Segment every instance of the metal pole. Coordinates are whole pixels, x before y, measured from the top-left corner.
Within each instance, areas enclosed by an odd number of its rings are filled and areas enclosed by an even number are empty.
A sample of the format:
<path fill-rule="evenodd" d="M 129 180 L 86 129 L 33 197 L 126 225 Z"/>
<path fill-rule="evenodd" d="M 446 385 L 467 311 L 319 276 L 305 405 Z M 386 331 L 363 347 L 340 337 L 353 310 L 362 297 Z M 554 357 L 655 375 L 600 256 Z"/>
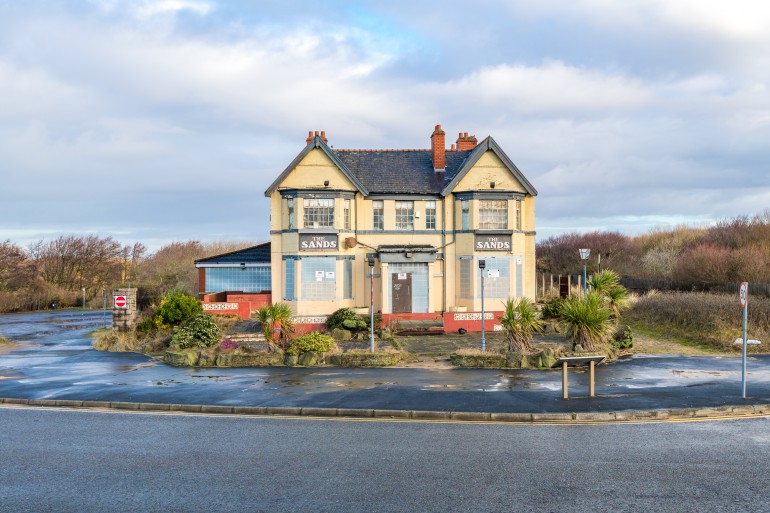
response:
<path fill-rule="evenodd" d="M 374 352 L 375 348 L 374 341 L 374 323 L 373 300 L 373 272 L 374 268 L 372 264 L 370 267 L 370 352 Z"/>
<path fill-rule="evenodd" d="M 587 285 L 586 280 L 587 276 L 586 265 L 584 262 L 583 282 L 583 295 L 584 299 L 585 299 L 587 292 Z"/>
<path fill-rule="evenodd" d="M 746 379 L 747 361 L 746 363 L 747 355 L 747 304 L 743 308 L 743 317 L 742 336 L 743 340 L 742 349 L 742 398 L 746 399 Z"/>
<path fill-rule="evenodd" d="M 82 305 L 83 309 L 85 309 L 86 305 L 86 289 L 84 286 L 82 289 L 82 298 L 83 296 Z"/>
<path fill-rule="evenodd" d="M 103 288 L 103 324 L 105 329 L 107 327 L 106 318 L 106 303 L 107 305 L 106 298 L 106 292 Z"/>
<path fill-rule="evenodd" d="M 484 270 L 482 267 L 481 272 L 481 311 L 482 309 L 481 316 L 481 351 L 485 353 L 485 320 L 484 297 Z"/>

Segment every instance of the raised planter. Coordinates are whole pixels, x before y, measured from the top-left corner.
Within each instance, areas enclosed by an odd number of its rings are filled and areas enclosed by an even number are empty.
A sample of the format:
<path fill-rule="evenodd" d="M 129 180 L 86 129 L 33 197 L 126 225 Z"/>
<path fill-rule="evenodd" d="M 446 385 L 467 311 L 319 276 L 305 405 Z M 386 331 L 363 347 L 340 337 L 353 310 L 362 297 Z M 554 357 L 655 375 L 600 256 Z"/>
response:
<path fill-rule="evenodd" d="M 399 352 L 347 352 L 330 355 L 327 358 L 330 364 L 342 367 L 386 367 L 395 365 L 401 361 L 404 355 Z"/>

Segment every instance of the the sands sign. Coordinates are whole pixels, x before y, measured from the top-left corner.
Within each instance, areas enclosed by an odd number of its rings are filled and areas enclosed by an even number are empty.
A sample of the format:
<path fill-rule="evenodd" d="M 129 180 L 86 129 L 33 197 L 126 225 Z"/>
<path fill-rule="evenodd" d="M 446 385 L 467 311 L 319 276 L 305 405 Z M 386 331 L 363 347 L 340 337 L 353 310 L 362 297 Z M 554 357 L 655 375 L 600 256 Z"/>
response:
<path fill-rule="evenodd" d="M 334 251 L 338 250 L 338 236 L 335 234 L 300 234 L 299 239 L 299 245 L 300 251 Z"/>
<path fill-rule="evenodd" d="M 511 235 L 485 235 L 477 234 L 475 238 L 475 251 L 511 251 Z"/>

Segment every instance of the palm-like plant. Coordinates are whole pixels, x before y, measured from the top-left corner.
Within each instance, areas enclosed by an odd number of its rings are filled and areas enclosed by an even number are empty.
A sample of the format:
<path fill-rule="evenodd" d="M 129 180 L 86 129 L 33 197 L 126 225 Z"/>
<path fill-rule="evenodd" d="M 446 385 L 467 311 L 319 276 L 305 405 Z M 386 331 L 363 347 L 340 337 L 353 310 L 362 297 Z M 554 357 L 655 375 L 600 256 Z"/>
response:
<path fill-rule="evenodd" d="M 621 311 L 625 310 L 631 303 L 631 297 L 627 289 L 621 286 L 615 288 L 608 291 L 605 297 L 607 304 L 611 311 L 614 318 L 617 320 L 620 316 Z"/>
<path fill-rule="evenodd" d="M 594 291 L 602 295 L 606 295 L 611 290 L 620 287 L 619 281 L 620 277 L 615 271 L 606 269 L 593 274 L 587 281 L 587 288 Z"/>
<path fill-rule="evenodd" d="M 506 333 L 506 339 L 508 343 L 508 350 L 513 352 L 524 353 L 531 352 L 534 350 L 532 343 L 533 333 L 543 330 L 544 324 L 534 304 L 527 297 L 517 299 L 508 299 L 505 303 L 504 313 L 500 320 L 502 326 Z"/>
<path fill-rule="evenodd" d="M 278 349 L 285 349 L 289 341 L 289 335 L 293 326 L 292 320 L 293 316 L 293 312 L 288 304 L 279 302 L 266 306 L 261 307 L 257 312 L 257 316 L 262 324 L 262 330 L 270 351 L 275 351 Z M 281 330 L 277 336 L 276 330 Z"/>
<path fill-rule="evenodd" d="M 561 322 L 565 329 L 568 340 L 572 343 L 573 350 L 579 345 L 586 351 L 596 351 L 599 345 L 607 341 L 613 330 L 613 325 L 610 308 L 606 307 L 603 297 L 593 291 L 588 293 L 584 299 L 572 298 L 565 300 L 560 309 Z"/>
<path fill-rule="evenodd" d="M 608 269 L 599 272 L 591 276 L 587 281 L 588 288 L 601 296 L 609 308 L 613 318 L 617 320 L 620 316 L 621 311 L 627 308 L 630 303 L 630 297 L 628 291 L 619 282 L 620 278 L 618 274 L 614 271 Z"/>

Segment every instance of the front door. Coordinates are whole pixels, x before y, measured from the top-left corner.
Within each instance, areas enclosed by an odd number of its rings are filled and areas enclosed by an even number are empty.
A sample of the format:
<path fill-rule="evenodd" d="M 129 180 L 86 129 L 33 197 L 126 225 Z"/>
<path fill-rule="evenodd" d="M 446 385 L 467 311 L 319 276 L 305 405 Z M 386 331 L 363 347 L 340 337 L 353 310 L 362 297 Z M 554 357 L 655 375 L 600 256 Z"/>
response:
<path fill-rule="evenodd" d="M 412 313 L 412 273 L 392 273 L 392 288 L 391 292 L 392 296 L 392 303 L 393 313 Z"/>

